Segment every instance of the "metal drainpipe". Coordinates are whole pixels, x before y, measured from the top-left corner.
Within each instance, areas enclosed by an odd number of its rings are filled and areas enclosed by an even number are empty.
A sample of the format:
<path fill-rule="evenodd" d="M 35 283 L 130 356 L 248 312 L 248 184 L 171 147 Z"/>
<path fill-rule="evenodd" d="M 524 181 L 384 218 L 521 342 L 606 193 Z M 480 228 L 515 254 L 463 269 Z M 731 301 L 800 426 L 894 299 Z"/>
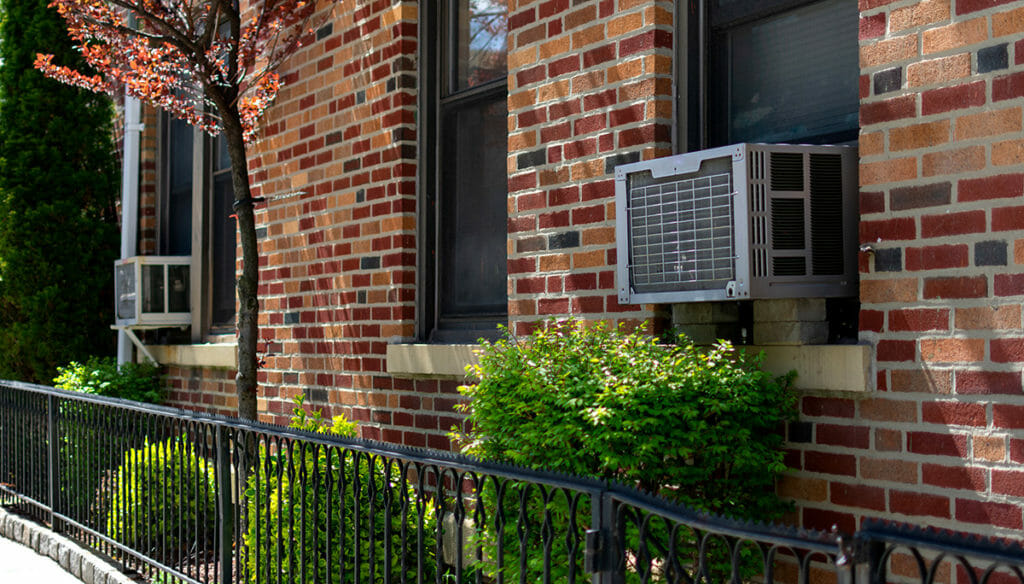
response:
<path fill-rule="evenodd" d="M 121 259 L 137 255 L 139 158 L 140 154 L 141 133 L 144 127 L 141 121 L 141 106 L 138 99 L 126 95 L 124 105 L 124 121 L 122 181 L 121 222 Z M 118 333 L 118 345 L 117 354 L 118 364 L 133 361 L 133 345 L 126 332 L 121 329 Z"/>

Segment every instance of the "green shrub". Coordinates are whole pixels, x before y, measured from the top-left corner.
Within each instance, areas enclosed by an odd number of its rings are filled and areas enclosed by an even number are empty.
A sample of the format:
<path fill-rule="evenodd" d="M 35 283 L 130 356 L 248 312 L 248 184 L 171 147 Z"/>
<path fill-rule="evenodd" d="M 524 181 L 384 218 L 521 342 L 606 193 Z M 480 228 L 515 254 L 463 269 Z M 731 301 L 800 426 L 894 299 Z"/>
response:
<path fill-rule="evenodd" d="M 398 465 L 388 465 L 380 458 L 341 449 L 330 449 L 296 441 L 274 453 L 261 446 L 259 454 L 259 469 L 248 477 L 246 493 L 246 531 L 243 536 L 246 553 L 247 580 L 251 583 L 274 583 L 327 582 L 344 569 L 343 582 L 383 582 L 387 548 L 390 554 L 391 582 L 401 582 L 403 570 L 407 581 L 415 583 L 417 571 L 417 532 L 422 528 L 424 554 L 434 552 L 436 541 L 433 505 L 418 496 Z M 319 413 L 307 414 L 298 397 L 290 426 L 305 431 L 354 437 L 357 427 L 340 415 L 329 421 L 322 419 Z M 423 566 L 424 582 L 434 581 L 433 561 L 425 558 Z M 357 551 L 360 557 L 358 577 L 353 567 Z M 360 484 L 358 495 L 354 494 L 356 477 Z M 403 547 L 402 532 L 408 537 Z M 390 530 L 390 537 L 385 534 L 386 524 Z M 390 493 L 390 503 L 385 498 L 385 492 Z"/>
<path fill-rule="evenodd" d="M 97 357 L 93 356 L 83 363 L 73 361 L 66 366 L 57 368 L 59 374 L 54 380 L 55 386 L 60 389 L 157 404 L 163 401 L 163 391 L 160 384 L 159 366 L 151 362 L 137 363 L 125 363 L 119 366 L 114 358 L 106 357 Z"/>
<path fill-rule="evenodd" d="M 71 400 L 61 400 L 60 482 L 65 513 L 71 514 L 75 519 L 92 524 L 103 517 L 107 511 L 107 498 L 97 495 L 101 482 L 111 469 L 120 462 L 124 448 L 112 449 L 103 427 L 112 413 L 105 407 Z M 91 357 L 85 363 L 73 362 L 58 368 L 59 375 L 53 380 L 57 388 L 85 393 L 152 403 L 161 403 L 163 395 L 156 365 L 149 363 L 127 363 L 119 368 L 114 359 Z"/>
<path fill-rule="evenodd" d="M 572 320 L 552 323 L 520 341 L 509 335 L 494 343 L 484 341 L 480 363 L 469 371 L 480 380 L 460 389 L 468 399 L 465 409 L 470 433 L 455 435 L 465 454 L 530 467 L 618 481 L 703 511 L 759 520 L 777 519 L 789 507 L 774 494 L 775 477 L 784 470 L 781 427 L 795 415 L 795 399 L 790 389 L 791 375 L 776 378 L 760 369 L 760 357 L 748 357 L 724 343 L 702 351 L 681 337 L 679 345 L 663 344 L 640 330 L 630 332 L 601 325 L 587 326 Z M 545 506 L 564 525 L 567 509 L 564 503 L 552 502 Z M 518 567 L 506 565 L 506 578 L 518 578 Z M 553 554 L 566 553 L 563 544 L 556 540 Z M 496 542 L 486 532 L 482 536 L 485 547 Z M 543 510 L 535 503 L 530 515 L 537 516 Z M 538 552 L 530 555 L 529 564 L 536 564 Z"/>
<path fill-rule="evenodd" d="M 194 554 L 196 549 L 209 549 L 213 545 L 216 525 L 215 474 L 213 466 L 195 452 L 195 447 L 186 437 L 182 436 L 155 443 L 147 443 L 140 448 L 127 451 L 112 483 L 113 496 L 106 518 L 107 535 L 161 562 L 173 564 L 175 560 Z"/>

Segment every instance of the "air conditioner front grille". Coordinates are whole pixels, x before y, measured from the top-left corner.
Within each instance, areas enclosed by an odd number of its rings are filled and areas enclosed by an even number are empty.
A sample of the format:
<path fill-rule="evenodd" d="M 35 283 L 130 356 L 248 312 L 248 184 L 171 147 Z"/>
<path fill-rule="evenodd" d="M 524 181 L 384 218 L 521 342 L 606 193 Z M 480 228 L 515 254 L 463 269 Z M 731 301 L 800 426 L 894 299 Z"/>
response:
<path fill-rule="evenodd" d="M 629 191 L 630 257 L 631 280 L 636 289 L 651 291 L 689 287 L 700 289 L 703 284 L 733 279 L 735 254 L 731 171 L 705 175 L 688 175 L 672 181 L 631 186 Z"/>

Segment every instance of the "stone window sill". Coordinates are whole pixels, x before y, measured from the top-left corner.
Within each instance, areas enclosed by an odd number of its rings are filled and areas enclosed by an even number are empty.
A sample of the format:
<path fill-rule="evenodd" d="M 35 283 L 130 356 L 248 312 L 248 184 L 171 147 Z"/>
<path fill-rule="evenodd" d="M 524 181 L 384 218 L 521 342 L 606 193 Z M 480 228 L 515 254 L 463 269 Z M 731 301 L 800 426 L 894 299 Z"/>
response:
<path fill-rule="evenodd" d="M 743 347 L 750 352 L 765 351 L 764 369 L 780 374 L 794 369 L 799 373 L 794 386 L 799 391 L 850 392 L 867 392 L 873 390 L 874 386 L 871 364 L 870 346 L 865 345 L 805 345 L 801 346 L 755 346 Z M 401 377 L 424 378 L 465 378 L 464 366 L 477 363 L 476 345 L 391 344 L 387 348 L 387 373 Z"/>
<path fill-rule="evenodd" d="M 148 349 L 160 365 L 169 365 L 187 367 L 203 367 L 237 369 L 237 343 L 211 343 L 184 345 L 149 345 Z"/>
<path fill-rule="evenodd" d="M 387 373 L 401 377 L 426 378 L 466 378 L 465 366 L 477 363 L 477 356 L 475 352 L 480 347 L 475 344 L 389 344 L 386 353 Z"/>

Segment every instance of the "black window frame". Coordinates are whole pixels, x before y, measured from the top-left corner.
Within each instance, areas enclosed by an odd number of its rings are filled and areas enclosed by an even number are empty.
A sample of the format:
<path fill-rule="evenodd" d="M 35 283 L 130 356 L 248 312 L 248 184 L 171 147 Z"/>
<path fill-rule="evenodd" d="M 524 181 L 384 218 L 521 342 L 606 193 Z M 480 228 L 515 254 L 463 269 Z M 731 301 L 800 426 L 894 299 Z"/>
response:
<path fill-rule="evenodd" d="M 493 304 L 490 310 L 459 314 L 446 313 L 444 309 L 447 290 L 445 259 L 455 256 L 454 244 L 446 239 L 443 227 L 446 219 L 446 207 L 455 205 L 448 197 L 455 197 L 445 158 L 454 141 L 445 136 L 445 117 L 488 104 L 501 104 L 507 120 L 508 75 L 466 88 L 460 88 L 457 76 L 458 43 L 457 2 L 435 1 L 421 3 L 420 38 L 420 72 L 421 86 L 419 110 L 422 114 L 419 121 L 420 212 L 417 319 L 417 336 L 422 340 L 438 343 L 473 342 L 482 337 L 493 338 L 499 336 L 498 325 L 508 323 L 507 256 L 501 267 L 501 291 L 491 290 L 505 297 L 503 305 Z M 502 254 L 507 247 L 507 173 L 503 164 L 501 200 L 502 226 L 494 234 L 500 241 Z M 503 135 L 502 161 L 507 158 L 507 128 Z M 447 273 L 458 273 L 458 268 Z"/>

